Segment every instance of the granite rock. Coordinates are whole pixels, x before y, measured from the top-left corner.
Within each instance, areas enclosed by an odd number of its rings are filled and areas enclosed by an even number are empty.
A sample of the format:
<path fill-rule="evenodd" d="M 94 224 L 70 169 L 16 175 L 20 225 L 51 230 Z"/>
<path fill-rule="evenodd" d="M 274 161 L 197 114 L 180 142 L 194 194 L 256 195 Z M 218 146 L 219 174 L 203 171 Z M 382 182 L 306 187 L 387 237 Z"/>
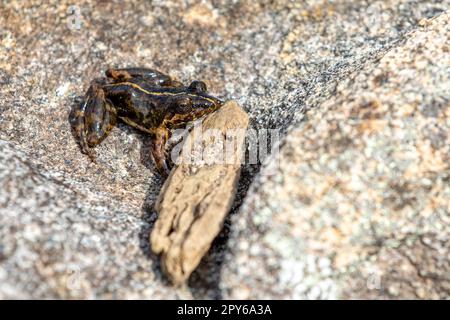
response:
<path fill-rule="evenodd" d="M 0 187 L 2 191 L 0 197 L 0 299 L 64 298 L 69 299 L 85 299 L 100 298 L 129 299 L 142 297 L 163 298 L 191 297 L 182 289 L 176 290 L 162 285 L 157 282 L 159 269 L 151 259 L 143 253 L 142 249 L 146 244 L 148 233 L 145 222 L 136 213 L 142 209 L 98 194 L 84 188 L 75 181 L 62 177 L 56 173 L 46 171 L 36 159 L 31 159 L 13 144 L 0 140 Z"/>
<path fill-rule="evenodd" d="M 449 1 L 392 0 L 388 1 L 201 1 L 104 2 L 78 1 L 5 1 L 0 4 L 0 202 L 0 298 L 167 298 L 184 297 L 207 298 L 254 296 L 276 278 L 253 282 L 260 273 L 255 272 L 246 282 L 236 282 L 251 269 L 267 272 L 265 259 L 277 259 L 279 250 L 252 250 L 252 260 L 246 261 L 245 245 L 233 248 L 244 234 L 255 243 L 267 233 L 254 228 L 250 218 L 280 211 L 280 219 L 293 210 L 278 205 L 296 206 L 296 191 L 279 193 L 286 197 L 279 202 L 260 191 L 271 186 L 282 189 L 282 181 L 298 178 L 296 186 L 302 181 L 299 176 L 278 170 L 272 180 L 264 181 L 268 168 L 255 178 L 259 165 L 244 166 L 232 218 L 186 287 L 173 289 L 161 274 L 158 260 L 149 251 L 148 236 L 156 216 L 153 207 L 162 184 L 150 159 L 148 138 L 121 123 L 97 149 L 97 164 L 92 163 L 81 153 L 71 134 L 67 118 L 71 107 L 78 102 L 91 81 L 109 67 L 143 66 L 156 68 L 186 83 L 195 79 L 205 80 L 211 92 L 225 99 L 235 99 L 248 112 L 251 128 L 280 128 L 284 154 L 290 149 L 295 159 L 281 161 L 298 165 L 303 147 L 288 142 L 301 139 L 304 126 L 317 127 L 321 116 L 305 115 L 306 111 L 322 112 L 325 119 L 338 112 L 332 105 L 353 103 L 344 99 L 379 93 L 371 84 L 378 81 L 381 91 L 386 80 L 383 73 L 377 77 L 372 74 L 385 54 L 398 54 L 398 60 L 408 66 L 397 78 L 397 87 L 386 86 L 388 92 L 404 92 L 408 103 L 415 99 L 423 102 L 417 108 L 429 129 L 419 131 L 431 141 L 429 148 L 444 151 L 448 125 L 443 127 L 440 121 L 448 96 L 438 94 L 446 85 L 445 69 L 432 67 L 432 62 L 441 67 L 448 59 L 448 49 L 437 46 L 435 38 L 448 31 L 445 25 L 435 25 L 430 21 L 448 9 Z M 423 171 L 393 190 L 384 206 L 411 201 L 419 206 L 427 205 L 420 193 L 411 199 L 410 193 L 426 192 Z M 429 157 L 430 180 L 437 196 L 431 201 L 440 207 L 445 185 L 445 168 L 437 169 L 434 157 Z M 445 269 L 446 259 L 440 265 L 427 258 L 430 251 L 413 245 L 409 256 L 429 262 L 428 274 L 443 276 L 432 268 Z M 446 281 L 417 281 L 417 287 L 429 296 L 442 296 Z M 429 36 L 431 45 L 436 51 L 420 54 L 411 41 L 420 36 Z M 345 139 L 329 147 L 346 149 L 362 162 L 356 146 L 362 149 L 366 142 L 355 136 L 355 147 L 345 146 Z M 281 283 L 266 292 L 274 297 L 290 297 L 297 291 Z M 360 85 L 348 83 L 348 94 L 340 88 L 339 103 L 335 95 L 339 86 L 359 76 Z M 286 223 L 266 225 L 287 237 Z M 384 260 L 400 252 L 383 243 Z M 346 287 L 341 296 L 362 295 L 366 293 Z M 415 291 L 401 284 L 398 295 L 410 296 Z M 423 68 L 425 79 L 414 79 L 409 73 Z M 422 137 L 414 135 L 408 142 L 401 141 L 401 150 Z M 416 64 L 408 64 L 412 56 L 420 58 Z M 303 261 L 298 252 L 293 263 Z M 411 228 L 420 223 L 411 217 Z M 422 218 L 422 210 L 410 211 Z M 431 235 L 446 235 L 433 229 Z M 440 250 L 434 237 L 431 245 Z M 396 52 L 403 47 L 405 57 Z M 292 170 L 286 164 L 281 170 Z M 233 232 L 227 244 L 230 227 Z M 332 191 L 340 195 L 336 185 Z M 361 86 L 368 83 L 367 92 Z"/>
<path fill-rule="evenodd" d="M 233 231 L 229 240 L 230 251 L 226 256 L 222 275 L 225 298 L 247 298 L 268 299 L 277 298 L 324 299 L 361 298 L 450 299 L 450 23 L 450 13 L 445 13 L 434 19 L 420 21 L 418 30 L 408 35 L 377 62 L 367 66 L 339 84 L 333 97 L 307 113 L 307 120 L 289 130 L 279 152 L 280 156 L 270 158 L 257 176 L 239 212 L 233 219 Z"/>

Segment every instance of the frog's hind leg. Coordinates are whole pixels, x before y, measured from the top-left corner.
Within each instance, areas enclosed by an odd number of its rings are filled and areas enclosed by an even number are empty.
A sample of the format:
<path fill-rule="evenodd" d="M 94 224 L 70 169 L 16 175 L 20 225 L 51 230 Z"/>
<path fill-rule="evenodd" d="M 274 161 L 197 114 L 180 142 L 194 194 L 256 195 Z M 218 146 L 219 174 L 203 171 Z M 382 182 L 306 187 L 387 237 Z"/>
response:
<path fill-rule="evenodd" d="M 80 105 L 73 109 L 70 116 L 70 120 L 74 133 L 83 153 L 87 154 L 95 162 L 95 157 L 92 151 L 94 147 L 103 141 L 115 125 L 117 120 L 117 116 L 116 111 L 109 100 L 106 98 L 105 93 L 101 86 L 97 83 L 93 83 L 88 90 L 83 101 Z"/>
<path fill-rule="evenodd" d="M 125 68 L 121 69 L 109 69 L 105 71 L 105 75 L 110 78 L 117 82 L 129 81 L 135 78 L 143 80 L 150 85 L 157 86 L 164 86 L 177 87 L 182 85 L 181 83 L 175 80 L 169 76 L 158 71 L 153 69 L 143 68 Z"/>
<path fill-rule="evenodd" d="M 169 157 L 165 149 L 165 145 L 167 141 L 170 137 L 170 131 L 164 127 L 160 127 L 154 131 L 154 134 L 152 148 L 152 155 L 154 159 L 156 166 L 158 170 L 162 175 L 167 177 L 170 171 Z"/>

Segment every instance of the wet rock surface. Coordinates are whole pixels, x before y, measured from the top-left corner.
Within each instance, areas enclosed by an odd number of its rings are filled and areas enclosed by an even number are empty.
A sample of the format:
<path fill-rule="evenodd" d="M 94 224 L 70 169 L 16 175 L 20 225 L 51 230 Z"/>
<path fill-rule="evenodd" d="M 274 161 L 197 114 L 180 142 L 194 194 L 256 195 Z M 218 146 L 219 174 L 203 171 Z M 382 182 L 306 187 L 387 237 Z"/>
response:
<path fill-rule="evenodd" d="M 0 224 L 0 297 L 157 298 L 269 297 L 448 297 L 448 157 L 448 70 L 449 62 L 447 1 L 398 1 L 308 1 L 296 4 L 286 1 L 240 2 L 216 1 L 197 4 L 186 2 L 81 2 L 54 2 L 26 1 L 0 4 Z M 156 216 L 152 208 L 163 182 L 152 165 L 148 138 L 121 123 L 97 149 L 97 165 L 81 154 L 72 136 L 67 119 L 71 107 L 80 100 L 90 81 L 109 67 L 146 66 L 168 73 L 185 83 L 198 79 L 206 82 L 210 91 L 225 99 L 235 99 L 249 114 L 251 128 L 280 128 L 282 140 L 280 167 L 275 167 L 271 160 L 259 171 L 259 166 L 245 165 L 233 213 L 212 249 L 184 288 L 173 289 L 161 274 L 158 260 L 149 251 L 148 236 Z M 374 285 L 382 290 L 367 290 L 367 277 Z M 270 247 L 275 233 L 281 247 Z M 290 260 L 282 257 L 293 250 Z M 304 263 L 312 267 L 305 273 Z"/>

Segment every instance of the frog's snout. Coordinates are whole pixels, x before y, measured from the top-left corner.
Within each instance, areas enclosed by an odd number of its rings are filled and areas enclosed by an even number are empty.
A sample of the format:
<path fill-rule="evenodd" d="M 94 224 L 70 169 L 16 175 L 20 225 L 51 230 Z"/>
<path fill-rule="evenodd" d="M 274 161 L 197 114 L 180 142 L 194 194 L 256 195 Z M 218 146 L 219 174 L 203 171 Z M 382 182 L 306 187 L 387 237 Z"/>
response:
<path fill-rule="evenodd" d="M 194 111 L 198 110 L 207 111 L 214 111 L 218 109 L 222 104 L 221 101 L 216 98 L 212 97 L 205 97 L 203 98 L 193 102 L 194 103 L 193 107 Z"/>

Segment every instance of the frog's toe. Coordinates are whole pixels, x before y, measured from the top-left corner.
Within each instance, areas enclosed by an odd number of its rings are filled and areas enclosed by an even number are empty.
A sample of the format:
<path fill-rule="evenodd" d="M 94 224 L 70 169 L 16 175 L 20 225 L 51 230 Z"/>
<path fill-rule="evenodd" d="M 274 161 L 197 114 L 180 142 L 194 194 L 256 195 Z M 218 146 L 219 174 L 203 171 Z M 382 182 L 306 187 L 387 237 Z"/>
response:
<path fill-rule="evenodd" d="M 161 158 L 154 158 L 156 166 L 156 167 L 158 171 L 163 177 L 167 177 L 170 173 L 172 166 L 170 162 L 167 157 Z"/>
<path fill-rule="evenodd" d="M 85 154 L 89 154 L 90 150 L 86 139 L 86 129 L 84 121 L 85 114 L 85 110 L 84 105 L 75 107 L 71 111 L 69 118 L 69 122 L 71 126 L 73 134 L 79 146 L 82 153 Z"/>
<path fill-rule="evenodd" d="M 166 177 L 169 175 L 171 170 L 167 161 L 168 160 L 163 160 L 161 166 L 160 171 L 163 176 Z"/>
<path fill-rule="evenodd" d="M 99 134 L 95 133 L 90 133 L 87 138 L 87 144 L 89 148 L 89 150 L 91 150 L 90 148 L 93 148 L 99 144 L 101 140 L 101 136 Z"/>
<path fill-rule="evenodd" d="M 98 162 L 96 160 L 96 156 L 95 152 L 91 149 L 87 149 L 84 153 L 86 154 L 93 163 L 94 163 Z"/>
<path fill-rule="evenodd" d="M 92 162 L 96 162 L 96 158 L 94 150 L 90 147 L 88 142 L 84 135 L 83 134 L 82 139 L 78 140 L 78 144 L 79 144 L 81 152 L 89 157 L 89 158 Z"/>

